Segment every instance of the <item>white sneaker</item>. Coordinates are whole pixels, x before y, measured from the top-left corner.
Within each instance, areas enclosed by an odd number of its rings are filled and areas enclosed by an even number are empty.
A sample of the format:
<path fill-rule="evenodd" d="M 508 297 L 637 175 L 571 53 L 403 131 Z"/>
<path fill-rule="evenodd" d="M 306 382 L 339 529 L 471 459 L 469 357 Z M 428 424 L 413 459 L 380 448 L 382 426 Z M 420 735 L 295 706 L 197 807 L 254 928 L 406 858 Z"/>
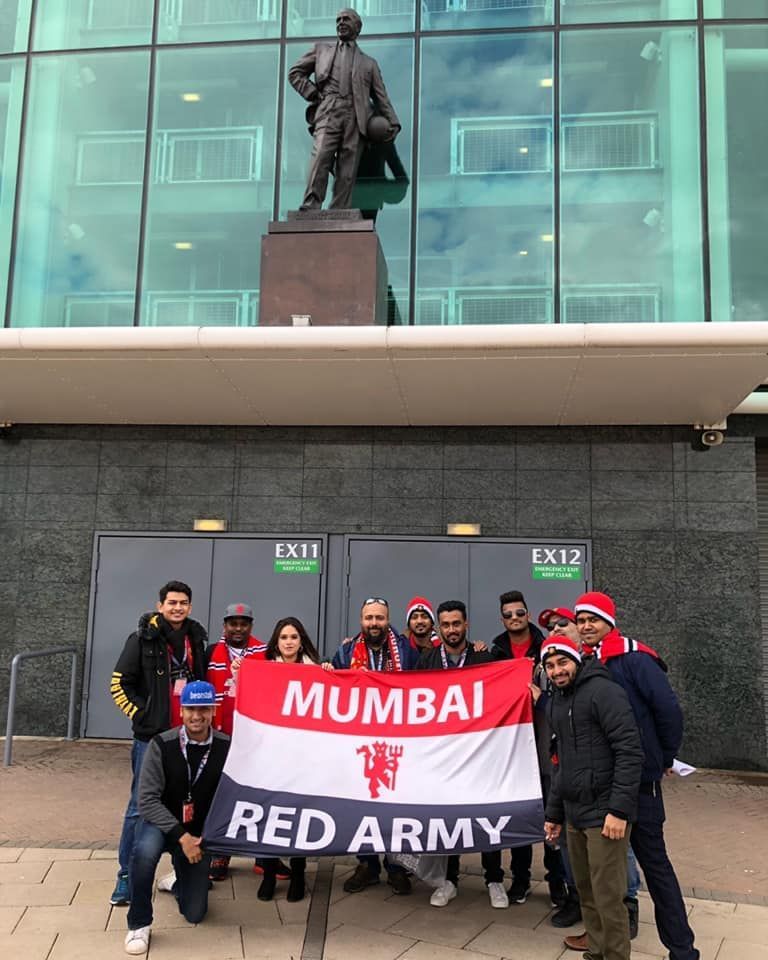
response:
<path fill-rule="evenodd" d="M 151 932 L 151 927 L 148 926 L 128 931 L 125 940 L 125 953 L 132 955 L 141 955 L 146 954 L 148 950 Z"/>
<path fill-rule="evenodd" d="M 457 887 L 452 881 L 446 881 L 434 891 L 430 899 L 430 904 L 435 907 L 444 907 L 453 899 L 457 896 Z"/>
<path fill-rule="evenodd" d="M 501 909 L 509 907 L 509 903 L 507 894 L 502 883 L 496 882 L 490 882 L 487 886 L 491 907 Z"/>
<path fill-rule="evenodd" d="M 176 875 L 174 870 L 157 880 L 157 890 L 161 892 L 172 892 L 176 881 Z"/>

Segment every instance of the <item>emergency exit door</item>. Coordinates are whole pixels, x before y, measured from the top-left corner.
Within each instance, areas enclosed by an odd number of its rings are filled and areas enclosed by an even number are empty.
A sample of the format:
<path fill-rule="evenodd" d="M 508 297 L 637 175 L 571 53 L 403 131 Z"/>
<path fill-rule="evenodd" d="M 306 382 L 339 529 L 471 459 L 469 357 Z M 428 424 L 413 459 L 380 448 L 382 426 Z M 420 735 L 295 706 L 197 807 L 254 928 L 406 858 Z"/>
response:
<path fill-rule="evenodd" d="M 160 586 L 172 579 L 187 583 L 192 591 L 192 618 L 205 625 L 211 642 L 220 639 L 224 609 L 232 602 L 244 602 L 254 607 L 254 635 L 267 642 L 278 619 L 287 616 L 299 617 L 312 637 L 322 644 L 324 625 L 326 536 L 220 535 L 213 537 L 96 533 L 87 654 L 88 669 L 82 727 L 85 737 L 124 738 L 131 737 L 130 721 L 115 707 L 109 692 L 111 674 L 127 636 L 136 629 L 140 614 L 155 609 Z"/>
<path fill-rule="evenodd" d="M 406 631 L 405 614 L 409 600 L 416 595 L 426 597 L 435 609 L 443 600 L 460 600 L 467 604 L 471 639 L 488 641 L 503 630 L 500 620 L 499 595 L 507 590 L 520 590 L 524 595 L 534 622 L 541 610 L 555 606 L 568 606 L 587 589 L 590 579 L 590 542 L 583 540 L 524 540 L 473 538 L 392 538 L 348 536 L 346 540 L 346 636 L 358 633 L 360 605 L 370 596 L 388 599 L 392 626 L 401 633 Z"/>

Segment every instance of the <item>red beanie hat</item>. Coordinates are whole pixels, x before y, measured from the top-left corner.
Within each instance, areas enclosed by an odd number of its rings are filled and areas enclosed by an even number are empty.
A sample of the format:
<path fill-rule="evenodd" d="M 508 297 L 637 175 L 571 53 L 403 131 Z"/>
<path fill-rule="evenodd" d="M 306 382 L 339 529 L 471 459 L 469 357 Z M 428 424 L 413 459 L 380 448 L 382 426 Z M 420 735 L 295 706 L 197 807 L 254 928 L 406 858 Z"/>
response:
<path fill-rule="evenodd" d="M 577 644 L 566 636 L 555 636 L 557 637 L 548 638 L 542 643 L 541 652 L 541 662 L 544 663 L 547 658 L 552 655 L 563 654 L 571 658 L 577 663 L 581 663 L 582 655 Z"/>
<path fill-rule="evenodd" d="M 576 614 L 580 612 L 587 612 L 595 614 L 609 623 L 612 627 L 616 627 L 616 611 L 615 604 L 612 598 L 604 593 L 595 591 L 583 594 L 576 602 L 574 609 Z"/>
<path fill-rule="evenodd" d="M 428 600 L 422 597 L 416 596 L 408 603 L 406 614 L 406 625 L 408 622 L 413 612 L 420 610 L 426 613 L 431 619 L 434 625 L 435 621 L 435 615 L 432 607 Z"/>

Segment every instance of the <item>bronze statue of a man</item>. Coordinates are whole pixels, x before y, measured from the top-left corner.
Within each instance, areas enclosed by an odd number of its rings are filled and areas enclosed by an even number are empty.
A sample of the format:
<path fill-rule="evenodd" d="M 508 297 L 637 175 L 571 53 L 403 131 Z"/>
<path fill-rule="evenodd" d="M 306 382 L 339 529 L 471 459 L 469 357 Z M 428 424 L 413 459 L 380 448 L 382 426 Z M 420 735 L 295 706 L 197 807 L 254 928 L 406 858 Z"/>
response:
<path fill-rule="evenodd" d="M 325 198 L 329 173 L 333 171 L 334 181 L 331 208 L 340 209 L 349 207 L 361 154 L 367 134 L 369 121 L 374 114 L 382 115 L 389 124 L 389 130 L 385 139 L 392 141 L 402 127 L 388 97 L 377 62 L 359 49 L 356 42 L 362 28 L 362 19 L 353 9 L 343 9 L 336 16 L 337 43 L 318 42 L 289 71 L 288 80 L 301 96 L 310 102 L 306 115 L 313 141 L 307 187 L 300 209 L 305 210 L 321 208 Z"/>

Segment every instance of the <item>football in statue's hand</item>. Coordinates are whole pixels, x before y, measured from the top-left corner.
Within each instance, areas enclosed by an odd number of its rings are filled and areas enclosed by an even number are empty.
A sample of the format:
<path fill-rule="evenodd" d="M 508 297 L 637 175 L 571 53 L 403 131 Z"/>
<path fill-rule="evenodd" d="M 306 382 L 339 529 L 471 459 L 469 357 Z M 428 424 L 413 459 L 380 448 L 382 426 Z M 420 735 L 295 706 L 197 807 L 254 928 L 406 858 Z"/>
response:
<path fill-rule="evenodd" d="M 367 131 L 367 139 L 375 143 L 383 143 L 390 139 L 392 130 L 390 123 L 386 118 L 380 115 L 374 115 L 368 120 Z"/>

